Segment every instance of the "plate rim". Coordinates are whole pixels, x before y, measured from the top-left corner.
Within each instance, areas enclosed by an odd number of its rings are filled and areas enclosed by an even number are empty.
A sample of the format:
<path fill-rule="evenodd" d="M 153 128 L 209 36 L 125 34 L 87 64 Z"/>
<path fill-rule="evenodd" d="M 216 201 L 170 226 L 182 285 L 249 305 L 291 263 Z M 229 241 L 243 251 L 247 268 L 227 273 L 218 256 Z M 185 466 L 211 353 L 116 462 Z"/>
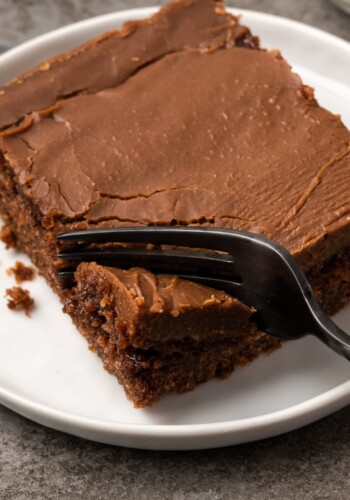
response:
<path fill-rule="evenodd" d="M 326 395 L 328 400 L 336 403 L 338 399 L 350 395 L 350 380 L 339 384 L 339 385 L 305 401 L 283 409 L 253 417 L 218 422 L 214 422 L 198 424 L 147 424 L 120 422 L 113 422 L 109 420 L 97 419 L 77 415 L 73 413 L 55 409 L 42 403 L 34 402 L 25 397 L 18 395 L 13 391 L 0 387 L 0 403 L 6 405 L 6 403 L 2 403 L 1 399 L 4 395 L 7 396 L 9 403 L 21 403 L 24 409 L 34 411 L 32 412 L 46 411 L 49 416 L 59 415 L 63 418 L 77 422 L 84 422 L 84 426 L 92 426 L 98 421 L 105 430 L 113 431 L 115 426 L 121 427 L 124 430 L 130 429 L 134 431 L 140 428 L 147 429 L 147 434 L 154 437 L 154 429 L 158 431 L 171 430 L 176 434 L 179 430 L 187 432 L 191 431 L 191 436 L 194 427 L 199 434 L 203 429 L 214 428 L 224 431 L 229 427 L 243 428 L 249 427 L 249 423 L 253 423 L 267 424 L 277 416 L 289 413 L 294 413 L 294 417 L 299 416 L 301 411 L 304 406 L 310 406 L 309 411 L 315 411 L 322 408 L 320 404 Z"/>
<path fill-rule="evenodd" d="M 148 424 L 117 422 L 80 416 L 73 413 L 62 411 L 19 395 L 12 391 L 0 386 L 0 404 L 32 420 L 52 428 L 97 441 L 137 448 L 151 449 L 178 450 L 203 449 L 252 441 L 284 433 L 310 423 L 350 404 L 350 380 L 305 401 L 283 409 L 254 417 L 217 422 L 194 424 Z M 23 53 L 32 51 L 49 41 L 113 20 L 116 22 L 138 16 L 145 17 L 156 11 L 160 7 L 145 7 L 123 10 L 98 16 L 64 26 L 24 42 L 0 55 L 0 67 Z M 256 17 L 264 22 L 287 26 L 342 48 L 350 53 L 350 43 L 332 34 L 297 21 L 274 15 L 246 9 L 228 8 L 229 12 Z M 224 444 L 221 439 L 218 445 L 218 438 L 224 438 Z M 246 436 L 239 440 L 240 435 Z M 249 437 L 248 431 L 253 431 Z M 200 442 L 204 438 L 207 442 Z"/>
<path fill-rule="evenodd" d="M 85 417 L 55 409 L 40 403 L 35 402 L 0 387 L 0 404 L 17 413 L 35 422 L 50 428 L 80 437 L 102 443 L 140 449 L 177 451 L 184 450 L 195 450 L 215 448 L 246 443 L 283 434 L 298 429 L 349 405 L 350 385 L 349 380 L 325 392 L 303 402 L 281 410 L 254 417 L 212 423 L 176 425 L 172 424 L 141 424 L 110 421 Z"/>
<path fill-rule="evenodd" d="M 62 34 L 78 29 L 87 27 L 90 25 L 94 25 L 99 22 L 103 23 L 112 17 L 119 18 L 124 18 L 132 17 L 136 14 L 140 14 L 140 18 L 149 16 L 156 12 L 162 6 L 150 6 L 146 7 L 134 8 L 110 12 L 105 14 L 91 17 L 80 21 L 74 22 L 42 34 L 23 42 L 16 46 L 0 54 L 0 63 L 6 57 L 11 57 L 26 48 L 32 49 L 36 45 L 40 44 Z M 283 24 L 292 26 L 296 29 L 300 30 L 304 33 L 307 32 L 316 37 L 320 37 L 336 44 L 342 45 L 346 50 L 350 50 L 350 43 L 338 36 L 305 23 L 274 14 L 266 13 L 254 10 L 235 7 L 226 7 L 227 11 L 239 16 L 250 15 L 264 19 L 279 25 Z"/>

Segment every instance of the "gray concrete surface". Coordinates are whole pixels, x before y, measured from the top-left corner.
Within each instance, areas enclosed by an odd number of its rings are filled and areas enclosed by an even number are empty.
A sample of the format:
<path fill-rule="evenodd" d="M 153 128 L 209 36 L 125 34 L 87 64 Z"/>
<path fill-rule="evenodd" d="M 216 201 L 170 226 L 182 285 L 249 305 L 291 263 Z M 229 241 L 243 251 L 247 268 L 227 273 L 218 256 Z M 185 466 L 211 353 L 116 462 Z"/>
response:
<path fill-rule="evenodd" d="M 116 448 L 85 441 L 41 427 L 0 406 L 0 500 L 75 499 L 98 499 L 207 500 L 231 499 L 240 500 L 287 500 L 291 499 L 314 500 L 348 500 L 350 489 L 350 407 L 307 427 L 283 436 L 255 443 L 222 449 L 196 452 L 151 452 Z M 27 39 L 55 28 L 88 17 L 117 10 L 139 6 L 147 6 L 157 3 L 141 0 L 0 0 L 0 53 Z M 244 0 L 227 3 L 233 5 L 278 14 L 308 23 L 350 40 L 350 19 L 325 0 Z"/>

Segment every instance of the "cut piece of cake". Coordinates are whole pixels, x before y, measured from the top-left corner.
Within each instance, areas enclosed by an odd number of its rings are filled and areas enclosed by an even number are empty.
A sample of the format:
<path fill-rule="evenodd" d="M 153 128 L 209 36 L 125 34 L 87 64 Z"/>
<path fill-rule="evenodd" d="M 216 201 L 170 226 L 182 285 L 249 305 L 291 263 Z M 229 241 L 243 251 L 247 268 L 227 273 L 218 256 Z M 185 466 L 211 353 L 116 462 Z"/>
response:
<path fill-rule="evenodd" d="M 82 263 L 76 273 L 77 286 L 68 293 L 65 309 L 72 317 L 80 330 L 101 357 L 107 370 L 118 377 L 128 396 L 137 407 L 149 406 L 160 399 L 164 394 L 174 391 L 183 392 L 193 389 L 198 384 L 216 376 L 223 378 L 230 374 L 236 365 L 248 364 L 263 351 L 272 350 L 279 346 L 279 340 L 258 331 L 252 319 L 253 310 L 225 293 L 172 276 L 162 275 L 158 277 L 144 269 L 136 268 L 125 270 L 105 267 L 92 263 Z"/>
<path fill-rule="evenodd" d="M 66 309 L 112 373 L 117 373 L 129 396 L 139 406 L 150 404 L 169 391 L 182 391 L 217 374 L 228 374 L 240 359 L 252 359 L 262 351 L 268 350 L 278 342 L 255 331 L 251 323 L 225 323 L 225 332 L 218 343 L 216 330 L 204 327 L 212 312 L 206 307 L 200 310 L 196 294 L 187 293 L 188 307 L 197 319 L 201 310 L 203 330 L 197 342 L 187 333 L 179 339 L 184 314 L 173 318 L 162 339 L 160 324 L 172 315 L 167 311 L 155 315 L 154 330 L 136 321 L 137 335 L 131 339 L 129 329 L 124 343 L 115 344 L 115 337 L 122 338 L 117 321 L 128 314 L 128 310 L 114 304 L 113 331 L 108 332 L 108 323 L 99 321 L 107 311 L 98 283 L 112 289 L 113 300 L 123 292 L 131 304 L 130 291 L 125 292 L 126 273 L 84 263 L 77 273 L 78 287 L 64 290 L 58 276 L 56 236 L 58 232 L 89 228 L 171 224 L 217 226 L 261 233 L 284 245 L 299 261 L 327 312 L 334 312 L 348 302 L 350 295 L 350 134 L 339 118 L 320 107 L 312 94 L 278 53 L 258 49 L 257 39 L 215 0 L 180 0 L 170 4 L 149 20 L 129 24 L 119 32 L 106 35 L 76 50 L 43 64 L 0 90 L 0 207 L 10 234 L 14 235 L 19 248 L 27 252 L 65 304 Z M 131 273 L 133 279 L 160 284 L 162 280 L 144 270 Z M 129 356 L 129 350 L 138 349 L 146 370 L 140 378 L 138 357 Z M 194 372 L 200 359 L 207 360 L 208 370 Z M 149 318 L 147 306 L 142 304 L 137 319 Z M 230 313 L 245 307 L 232 301 Z M 170 286 L 168 299 L 175 301 L 175 288 Z M 170 360 L 166 351 L 173 342 L 174 351 Z M 166 366 L 162 385 L 159 367 Z M 216 304 L 216 318 L 224 314 Z M 225 357 L 227 352 L 232 352 L 230 361 Z"/>

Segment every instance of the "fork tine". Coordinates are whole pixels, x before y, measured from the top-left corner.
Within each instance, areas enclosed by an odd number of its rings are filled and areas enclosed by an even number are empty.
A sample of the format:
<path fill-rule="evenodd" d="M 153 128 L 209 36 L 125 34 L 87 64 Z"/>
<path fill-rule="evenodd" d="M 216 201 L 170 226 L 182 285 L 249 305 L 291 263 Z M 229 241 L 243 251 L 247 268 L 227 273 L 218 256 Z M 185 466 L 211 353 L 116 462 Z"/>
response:
<path fill-rule="evenodd" d="M 228 292 L 255 309 L 254 318 L 258 328 L 262 331 L 288 340 L 297 339 L 307 334 L 313 333 L 335 351 L 350 360 L 350 336 L 338 328 L 327 316 L 318 304 L 304 273 L 288 251 L 276 243 L 262 236 L 242 231 L 227 230 L 218 228 L 178 227 L 146 227 L 140 228 L 124 228 L 83 231 L 58 235 L 57 239 L 63 243 L 86 242 L 94 243 L 117 242 L 167 244 L 178 246 L 222 250 L 230 254 L 233 259 L 226 255 L 210 254 L 201 252 L 185 252 L 184 261 L 177 255 L 171 255 L 166 251 L 151 251 L 149 262 L 154 264 L 159 263 L 160 255 L 179 267 L 170 270 L 170 274 L 174 274 Z M 218 275 L 202 275 L 197 266 L 195 275 L 179 269 L 180 262 L 209 264 L 208 269 L 217 269 L 218 264 L 232 270 L 237 266 L 244 279 L 237 282 L 231 275 L 226 278 L 219 271 Z M 72 255 L 76 256 L 78 263 L 84 256 L 81 251 L 74 251 L 60 254 L 61 258 L 72 260 Z M 58 274 L 64 279 L 70 279 L 75 276 L 71 270 L 63 270 Z M 129 256 L 135 256 L 138 249 L 129 249 Z M 136 259 L 140 266 L 140 253 Z M 115 263 L 115 252 L 111 261 Z M 154 266 L 146 266 L 152 270 Z M 202 253 L 202 258 L 197 256 Z"/>
<path fill-rule="evenodd" d="M 305 278 L 288 251 L 276 243 L 261 235 L 239 230 L 224 229 L 216 227 L 158 226 L 151 226 L 147 227 L 130 227 L 87 230 L 59 234 L 56 239 L 63 243 L 110 243 L 117 242 L 167 244 L 183 247 L 195 248 L 197 253 L 199 248 L 223 251 L 233 256 L 232 271 L 237 276 L 241 275 L 244 279 L 248 278 L 251 288 L 262 287 L 261 279 L 262 275 L 269 283 L 270 279 L 266 272 L 266 268 L 277 267 L 282 271 L 288 267 L 290 272 L 301 282 L 305 284 Z"/>
<path fill-rule="evenodd" d="M 307 289 L 308 284 L 304 274 L 288 251 L 277 243 L 261 235 L 239 230 L 224 229 L 216 227 L 160 226 L 150 226 L 148 227 L 132 227 L 85 230 L 59 234 L 56 240 L 66 243 L 82 242 L 91 243 L 121 242 L 138 243 L 168 244 L 176 246 L 218 250 L 226 252 L 234 257 L 234 263 L 231 264 L 233 273 L 238 276 L 242 275 L 246 285 L 249 285 L 251 289 L 262 289 L 266 286 L 270 286 L 271 282 L 270 269 L 274 269 L 274 276 L 286 273 L 293 276 L 303 289 Z M 233 265 L 238 270 L 234 270 Z"/>
<path fill-rule="evenodd" d="M 76 243 L 80 242 L 89 243 L 106 243 L 116 242 L 166 244 L 171 245 L 221 250 L 228 252 L 237 251 L 247 244 L 252 239 L 259 238 L 255 235 L 246 232 L 216 228 L 177 226 L 148 226 L 146 227 L 135 227 L 113 228 L 86 230 L 63 233 L 57 235 L 57 239 L 63 243 Z"/>
<path fill-rule="evenodd" d="M 84 262 L 96 262 L 100 264 L 123 267 L 133 265 L 144 266 L 152 270 L 164 270 L 164 265 L 169 267 L 169 271 L 176 274 L 180 273 L 185 269 L 190 269 L 198 271 L 200 269 L 215 275 L 222 273 L 237 281 L 241 281 L 236 272 L 234 265 L 234 261 L 232 255 L 224 255 L 212 253 L 185 251 L 180 251 L 176 250 L 172 251 L 138 249 L 123 249 L 76 250 L 58 253 L 58 258 L 74 263 Z"/>

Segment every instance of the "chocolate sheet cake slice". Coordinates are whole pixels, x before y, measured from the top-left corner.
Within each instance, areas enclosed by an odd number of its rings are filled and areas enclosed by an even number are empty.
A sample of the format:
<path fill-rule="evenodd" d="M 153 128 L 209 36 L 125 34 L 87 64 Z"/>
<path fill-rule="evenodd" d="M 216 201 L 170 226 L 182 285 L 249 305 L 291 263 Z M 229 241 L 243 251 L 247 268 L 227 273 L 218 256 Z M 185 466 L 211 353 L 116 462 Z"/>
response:
<path fill-rule="evenodd" d="M 152 19 L 129 24 L 119 32 L 111 33 L 42 65 L 0 90 L 0 209 L 20 248 L 27 252 L 62 300 L 67 311 L 111 372 L 116 374 L 136 406 L 150 405 L 167 392 L 187 390 L 215 375 L 227 375 L 237 363 L 243 363 L 278 345 L 278 341 L 256 331 L 249 308 L 231 298 L 189 282 L 153 276 L 146 270 L 125 272 L 83 263 L 77 273 L 77 288 L 63 290 L 57 275 L 58 264 L 55 237 L 58 232 L 87 228 L 138 225 L 197 224 L 247 230 L 268 236 L 286 247 L 301 264 L 323 306 L 331 314 L 347 303 L 350 295 L 350 197 L 350 134 L 338 118 L 319 106 L 310 88 L 304 86 L 278 52 L 259 49 L 257 39 L 215 0 L 180 0 L 167 5 Z M 155 312 L 147 301 L 150 282 L 160 297 L 167 291 L 166 309 Z M 187 312 L 174 317 L 170 311 L 180 289 L 186 289 Z M 193 314 L 192 328 L 202 325 L 195 338 L 182 324 L 192 308 Z M 197 295 L 216 298 L 210 309 Z M 169 318 L 169 328 L 162 328 L 164 318 Z M 235 314 L 243 314 L 241 322 L 232 319 Z M 138 334 L 130 336 L 129 322 Z M 151 317 L 152 328 L 144 326 Z"/>
<path fill-rule="evenodd" d="M 183 392 L 193 389 L 198 384 L 215 376 L 225 377 L 231 373 L 236 364 L 246 364 L 261 352 L 278 347 L 278 341 L 258 331 L 251 318 L 254 311 L 237 300 L 222 292 L 171 276 L 163 275 L 157 277 L 144 269 L 134 268 L 127 270 L 103 267 L 93 263 L 84 263 L 79 266 L 76 276 L 78 285 L 69 295 L 64 309 L 72 316 L 80 330 L 104 361 L 105 366 L 109 372 L 116 375 L 123 386 L 127 395 L 137 407 L 148 406 L 158 400 L 165 394 L 172 391 Z"/>

